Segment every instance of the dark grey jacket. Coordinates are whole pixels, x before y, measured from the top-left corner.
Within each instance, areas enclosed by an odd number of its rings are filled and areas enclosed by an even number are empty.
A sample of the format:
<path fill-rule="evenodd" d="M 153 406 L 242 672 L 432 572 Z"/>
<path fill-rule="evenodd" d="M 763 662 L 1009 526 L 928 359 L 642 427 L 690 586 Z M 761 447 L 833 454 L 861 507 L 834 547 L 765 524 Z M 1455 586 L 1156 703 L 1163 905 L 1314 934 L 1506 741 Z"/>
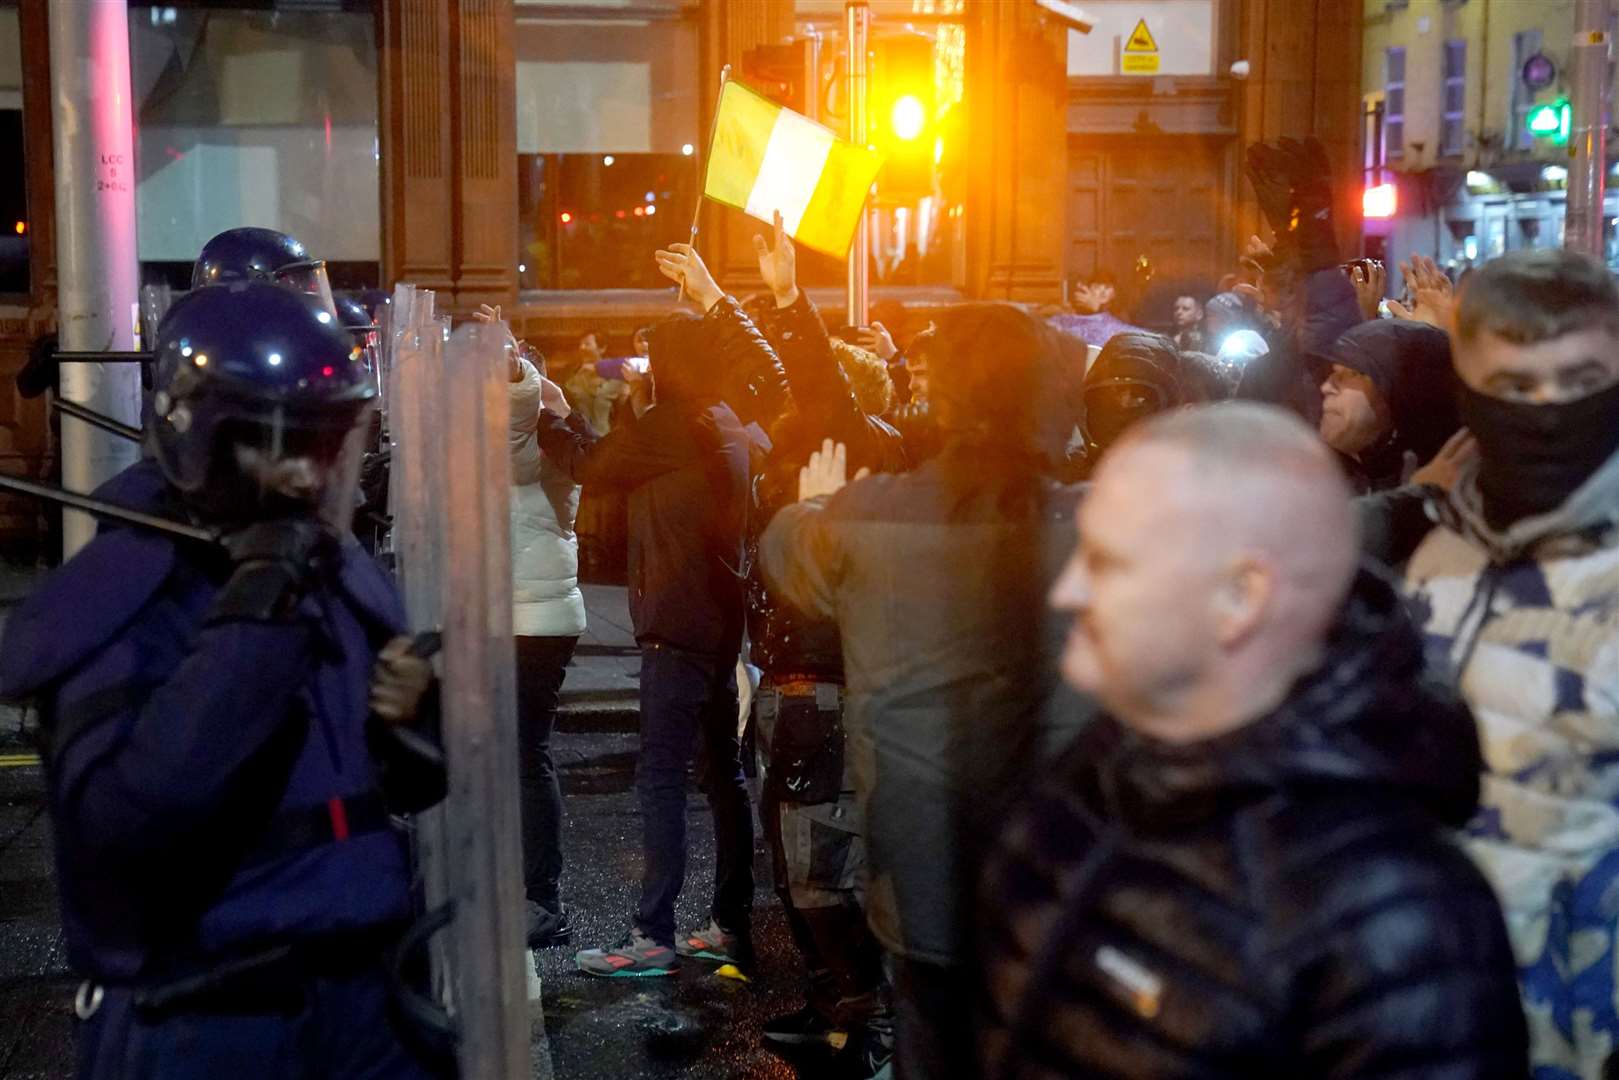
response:
<path fill-rule="evenodd" d="M 868 919 L 885 948 L 911 959 L 945 965 L 970 961 L 973 883 L 1005 803 L 1025 787 L 1043 759 L 1077 730 L 1083 710 L 1051 707 L 1066 621 L 1049 615 L 1045 595 L 1076 543 L 1073 516 L 1080 490 L 1035 481 L 1035 509 L 1011 514 L 993 494 L 962 494 L 948 480 L 949 451 L 911 473 L 869 477 L 828 498 L 793 504 L 780 511 L 762 536 L 760 554 L 765 577 L 784 598 L 813 614 L 834 618 L 841 630 L 847 684 L 848 761 L 868 824 Z"/>

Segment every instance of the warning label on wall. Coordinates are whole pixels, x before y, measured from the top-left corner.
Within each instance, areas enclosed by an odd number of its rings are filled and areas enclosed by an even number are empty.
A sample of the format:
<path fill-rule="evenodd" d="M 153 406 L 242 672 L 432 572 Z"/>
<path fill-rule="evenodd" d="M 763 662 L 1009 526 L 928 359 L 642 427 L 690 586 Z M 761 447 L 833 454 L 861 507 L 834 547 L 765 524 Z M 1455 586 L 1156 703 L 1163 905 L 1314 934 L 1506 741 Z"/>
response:
<path fill-rule="evenodd" d="M 1146 28 L 1146 19 L 1138 19 L 1133 30 L 1124 42 L 1124 49 L 1119 49 L 1119 71 L 1125 74 L 1158 74 L 1158 43 L 1153 38 L 1153 32 Z"/>
<path fill-rule="evenodd" d="M 1120 71 L 1126 74 L 1157 74 L 1160 68 L 1159 47 L 1144 18 L 1140 18 L 1123 45 L 1120 58 Z"/>

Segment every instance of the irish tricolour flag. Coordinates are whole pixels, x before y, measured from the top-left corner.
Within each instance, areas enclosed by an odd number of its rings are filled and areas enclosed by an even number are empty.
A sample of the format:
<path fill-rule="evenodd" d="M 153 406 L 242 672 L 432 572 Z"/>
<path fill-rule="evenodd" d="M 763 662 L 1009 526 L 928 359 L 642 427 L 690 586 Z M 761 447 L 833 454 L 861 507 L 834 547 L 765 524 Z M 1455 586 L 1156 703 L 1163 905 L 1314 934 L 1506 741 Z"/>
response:
<path fill-rule="evenodd" d="M 722 87 L 705 174 L 704 195 L 766 222 L 772 222 L 775 210 L 782 213 L 785 231 L 799 244 L 840 258 L 846 255 L 869 190 L 883 162 L 879 154 L 836 137 L 829 129 L 770 101 L 736 81 L 727 81 Z"/>

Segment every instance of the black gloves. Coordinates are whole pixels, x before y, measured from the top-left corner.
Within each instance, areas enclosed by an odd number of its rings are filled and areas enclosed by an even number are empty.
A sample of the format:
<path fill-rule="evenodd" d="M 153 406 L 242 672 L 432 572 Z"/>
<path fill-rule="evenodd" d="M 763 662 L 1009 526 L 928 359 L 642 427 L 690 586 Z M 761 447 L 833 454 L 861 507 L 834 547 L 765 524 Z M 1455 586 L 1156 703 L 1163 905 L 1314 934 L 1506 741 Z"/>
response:
<path fill-rule="evenodd" d="M 216 597 L 203 625 L 233 620 L 278 621 L 288 618 L 302 595 L 303 589 L 323 560 L 337 556 L 337 541 L 325 525 L 313 518 L 298 517 L 256 522 L 225 536 L 222 542 L 233 567 L 231 575 Z"/>
<path fill-rule="evenodd" d="M 1262 213 L 1276 235 L 1277 262 L 1304 274 L 1335 265 L 1340 262 L 1333 220 L 1333 195 L 1331 165 L 1323 145 L 1314 136 L 1301 141 L 1286 137 L 1273 144 L 1255 143 L 1247 151 L 1247 174 L 1254 187 Z"/>

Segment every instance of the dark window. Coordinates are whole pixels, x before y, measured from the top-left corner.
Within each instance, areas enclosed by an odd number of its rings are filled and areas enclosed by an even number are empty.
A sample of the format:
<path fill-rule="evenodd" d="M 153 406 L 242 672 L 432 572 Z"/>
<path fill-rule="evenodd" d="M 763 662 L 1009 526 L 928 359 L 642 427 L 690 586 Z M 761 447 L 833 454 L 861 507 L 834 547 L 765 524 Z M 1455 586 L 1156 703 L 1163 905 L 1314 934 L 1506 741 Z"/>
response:
<path fill-rule="evenodd" d="M 1441 153 L 1449 155 L 1461 154 L 1465 147 L 1466 55 L 1467 47 L 1466 40 L 1453 40 L 1445 43 L 1444 56 L 1442 101 Z"/>
<path fill-rule="evenodd" d="M 28 212 L 21 88 L 22 75 L 18 11 L 15 4 L 0 3 L 0 293 L 27 293 L 30 288 L 30 231 L 32 220 Z"/>
<path fill-rule="evenodd" d="M 1387 159 L 1397 159 L 1403 157 L 1404 146 L 1403 131 L 1406 50 L 1402 47 L 1391 47 L 1386 50 L 1385 105 L 1384 128 Z"/>
<path fill-rule="evenodd" d="M 656 288 L 672 284 L 656 268 L 652 253 L 672 242 L 687 241 L 696 197 L 696 157 L 682 154 L 520 154 L 518 158 L 520 223 L 519 276 L 521 289 Z"/>
<path fill-rule="evenodd" d="M 1541 51 L 1543 33 L 1538 28 L 1515 33 L 1509 85 L 1511 89 L 1511 99 L 1505 143 L 1508 149 L 1522 149 L 1530 147 L 1533 141 L 1527 130 L 1527 117 L 1535 102 L 1536 93 L 1524 84 L 1522 77 L 1523 68 L 1529 59 Z"/>

